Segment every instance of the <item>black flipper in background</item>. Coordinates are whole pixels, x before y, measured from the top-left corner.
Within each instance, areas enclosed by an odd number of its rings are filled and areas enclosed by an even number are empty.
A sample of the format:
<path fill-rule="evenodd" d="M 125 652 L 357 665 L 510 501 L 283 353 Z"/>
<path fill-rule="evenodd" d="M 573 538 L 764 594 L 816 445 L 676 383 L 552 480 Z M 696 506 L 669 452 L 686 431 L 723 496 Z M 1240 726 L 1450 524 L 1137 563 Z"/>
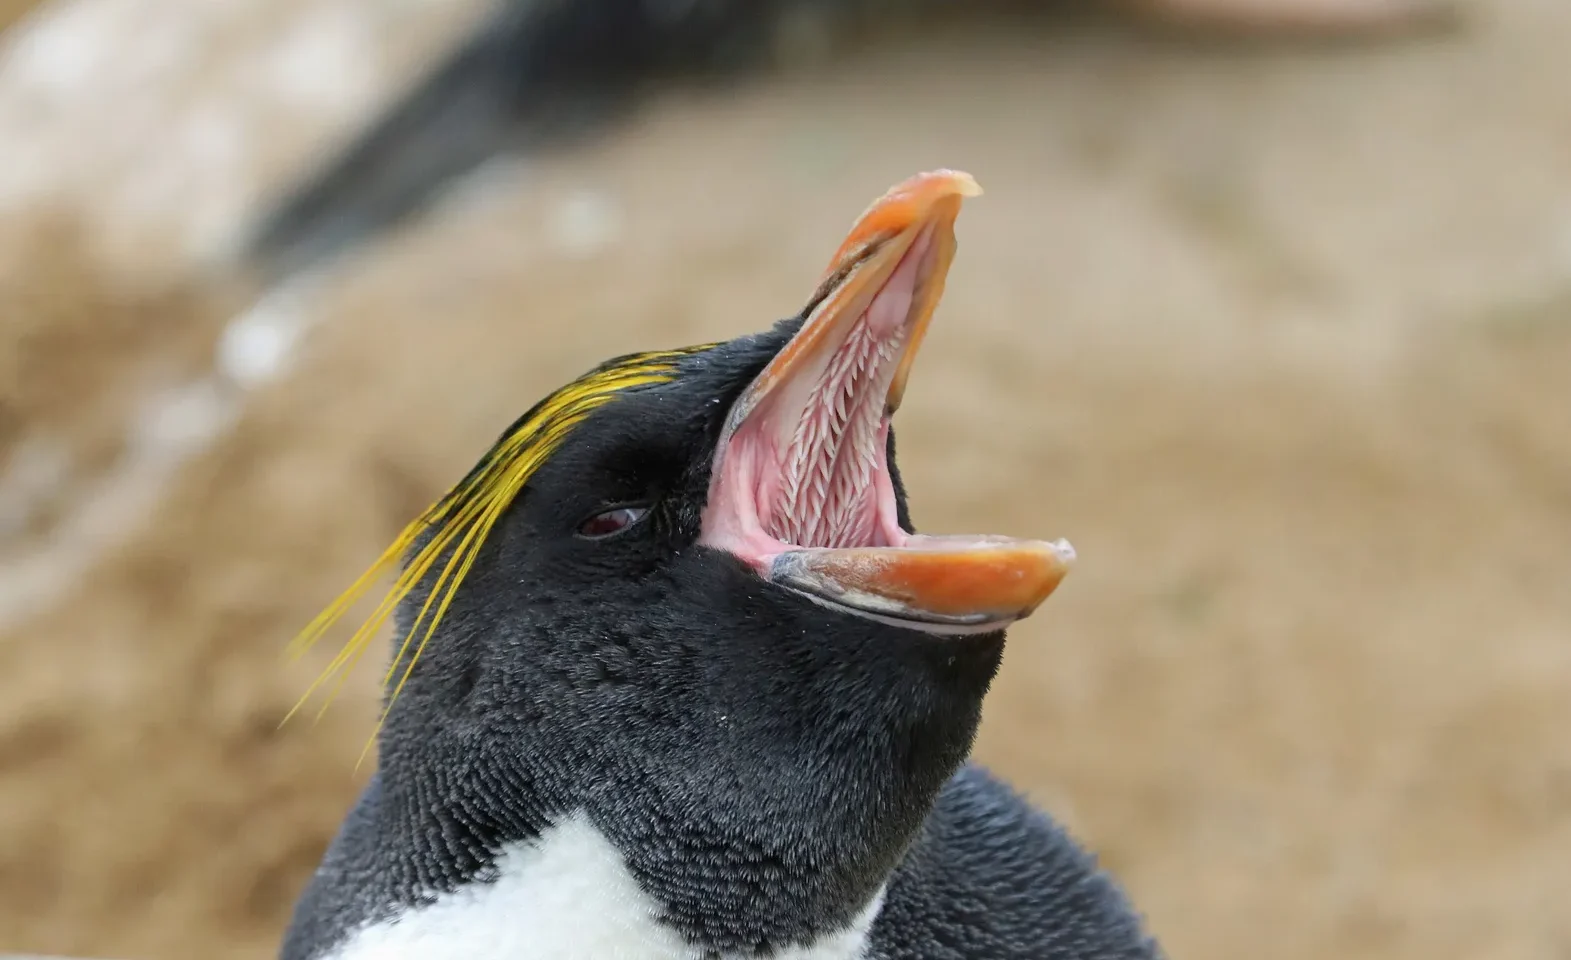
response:
<path fill-rule="evenodd" d="M 539 149 L 586 130 L 629 106 L 645 83 L 664 75 L 739 70 L 765 58 L 782 15 L 802 12 L 832 18 L 871 5 L 868 0 L 502 0 L 498 10 L 341 153 L 326 162 L 263 217 L 241 256 L 273 281 L 328 260 L 424 208 L 445 185 L 501 153 L 525 147 Z"/>

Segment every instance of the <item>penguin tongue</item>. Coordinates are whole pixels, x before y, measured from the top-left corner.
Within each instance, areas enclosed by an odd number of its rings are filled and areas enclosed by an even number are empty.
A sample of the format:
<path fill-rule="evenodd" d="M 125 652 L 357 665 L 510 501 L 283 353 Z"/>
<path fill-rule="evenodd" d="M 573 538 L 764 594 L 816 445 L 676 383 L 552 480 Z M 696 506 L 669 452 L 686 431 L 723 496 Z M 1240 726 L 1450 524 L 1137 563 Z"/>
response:
<path fill-rule="evenodd" d="M 1069 544 L 993 536 L 932 537 L 909 534 L 900 527 L 887 455 L 890 418 L 900 403 L 914 358 L 936 306 L 956 247 L 953 227 L 963 199 L 982 192 L 969 174 L 943 170 L 915 176 L 895 186 L 864 213 L 841 246 L 808 307 L 802 327 L 733 405 L 718 447 L 701 542 L 730 552 L 749 563 L 763 578 L 849 613 L 939 632 L 991 631 L 1030 614 L 1061 582 L 1075 556 Z"/>

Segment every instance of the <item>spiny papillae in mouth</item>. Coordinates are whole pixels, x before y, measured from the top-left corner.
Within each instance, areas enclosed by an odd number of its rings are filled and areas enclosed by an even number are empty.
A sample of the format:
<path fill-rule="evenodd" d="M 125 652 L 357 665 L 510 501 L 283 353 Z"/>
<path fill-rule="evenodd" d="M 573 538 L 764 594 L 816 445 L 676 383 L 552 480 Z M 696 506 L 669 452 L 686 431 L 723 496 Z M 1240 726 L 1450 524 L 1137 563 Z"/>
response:
<path fill-rule="evenodd" d="M 901 325 L 881 336 L 865 316 L 850 332 L 846 341 L 833 355 L 814 388 L 805 411 L 796 426 L 783 459 L 779 491 L 762 523 L 766 532 L 781 541 L 799 546 L 837 548 L 873 545 L 877 540 L 876 481 L 885 480 L 888 423 L 885 417 L 885 399 L 907 331 Z"/>

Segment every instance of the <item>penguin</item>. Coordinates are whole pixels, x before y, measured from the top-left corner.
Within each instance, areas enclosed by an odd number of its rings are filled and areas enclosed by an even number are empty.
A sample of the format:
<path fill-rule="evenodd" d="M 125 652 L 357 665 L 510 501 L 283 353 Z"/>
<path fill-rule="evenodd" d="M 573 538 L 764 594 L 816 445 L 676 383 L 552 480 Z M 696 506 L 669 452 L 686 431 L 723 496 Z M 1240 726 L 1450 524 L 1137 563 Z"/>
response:
<path fill-rule="evenodd" d="M 469 474 L 410 525 L 370 571 L 299 636 L 300 650 L 314 642 L 385 572 L 403 567 L 377 611 L 351 638 L 320 682 L 353 665 L 395 606 L 397 628 L 374 773 L 298 900 L 278 956 L 297 960 L 1156 960 L 1161 950 L 1121 887 L 1065 829 L 968 756 L 1011 624 L 1031 614 L 1057 588 L 1076 558 L 1067 541 L 916 533 L 890 426 L 956 251 L 954 226 L 963 200 L 981 192 L 968 173 L 939 169 L 898 183 L 860 215 L 800 314 L 732 341 L 613 358 L 547 397 L 511 425 Z"/>
<path fill-rule="evenodd" d="M 771 62 L 807 60 L 893 26 L 950 12 L 974 17 L 977 4 L 937 0 L 501 0 L 493 12 L 441 56 L 430 71 L 354 135 L 345 147 L 309 169 L 262 212 L 239 250 L 240 260 L 270 285 L 318 267 L 424 212 L 448 185 L 498 156 L 538 153 L 573 143 L 633 110 L 643 93 L 686 79 L 720 84 L 756 74 Z M 1331 35 L 1355 38 L 1452 25 L 1459 19 L 1458 0 L 1031 0 L 1027 3 L 994 1 L 993 6 L 1121 7 L 1149 20 L 1278 36 Z"/>

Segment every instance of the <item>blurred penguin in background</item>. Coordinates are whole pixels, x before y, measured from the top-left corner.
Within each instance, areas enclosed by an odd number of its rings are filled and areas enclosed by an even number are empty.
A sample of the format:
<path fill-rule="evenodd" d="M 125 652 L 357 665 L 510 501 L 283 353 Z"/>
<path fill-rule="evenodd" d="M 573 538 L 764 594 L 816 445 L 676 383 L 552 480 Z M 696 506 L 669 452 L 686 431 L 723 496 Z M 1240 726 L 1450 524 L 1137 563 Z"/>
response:
<path fill-rule="evenodd" d="M 640 93 L 677 80 L 737 78 L 772 64 L 807 61 L 853 39 L 939 15 L 975 13 L 975 4 L 949 0 L 504 0 L 402 96 L 349 140 L 348 146 L 305 173 L 261 218 L 243 255 L 268 279 L 277 281 L 322 263 L 418 213 L 448 184 L 497 156 L 543 149 L 597 128 L 636 105 Z M 1198 30 L 1270 37 L 1370 38 L 1453 20 L 1454 0 L 1017 0 L 1003 5 L 1026 11 L 1047 6 L 1109 8 L 1139 20 Z"/>

